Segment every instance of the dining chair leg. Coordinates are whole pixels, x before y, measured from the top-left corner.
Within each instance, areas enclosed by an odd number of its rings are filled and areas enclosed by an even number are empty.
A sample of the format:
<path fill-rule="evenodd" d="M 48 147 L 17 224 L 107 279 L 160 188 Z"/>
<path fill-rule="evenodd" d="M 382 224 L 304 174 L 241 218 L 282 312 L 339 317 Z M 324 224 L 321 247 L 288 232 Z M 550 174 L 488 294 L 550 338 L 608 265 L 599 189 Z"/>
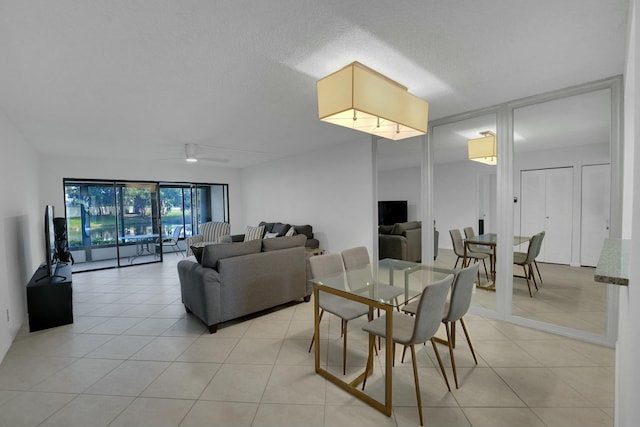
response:
<path fill-rule="evenodd" d="M 490 281 L 487 268 L 486 265 L 485 259 L 482 259 L 483 264 L 487 281 Z"/>
<path fill-rule="evenodd" d="M 346 367 L 347 347 L 347 325 L 348 321 L 343 321 L 343 329 L 342 333 L 343 337 L 343 375 L 346 375 Z"/>
<path fill-rule="evenodd" d="M 532 279 L 533 280 L 536 291 L 540 290 L 538 288 L 537 282 L 535 276 L 533 272 L 533 269 L 532 264 L 529 264 L 529 272 Z"/>
<path fill-rule="evenodd" d="M 538 274 L 538 276 L 540 280 L 540 285 L 544 284 L 543 283 L 543 282 L 538 265 L 536 261 L 534 259 L 533 263 L 535 267 Z"/>
<path fill-rule="evenodd" d="M 362 389 L 364 392 L 364 390 L 368 376 L 372 371 L 373 361 L 373 357 L 372 350 L 376 347 L 375 342 L 375 336 L 371 334 L 369 334 L 368 349 L 368 355 L 366 367 L 365 374 L 362 385 Z"/>
<path fill-rule="evenodd" d="M 466 324 L 463 318 L 460 318 L 460 322 L 462 326 L 464 333 L 470 349 L 476 365 L 478 364 L 474 347 L 473 346 Z"/>
<path fill-rule="evenodd" d="M 447 375 L 442 362 L 439 352 L 437 348 L 435 339 L 433 338 L 429 341 L 431 341 L 440 369 L 447 387 L 450 392 L 451 390 Z"/>
<path fill-rule="evenodd" d="M 404 363 L 404 360 L 406 352 L 407 346 L 403 346 L 403 350 L 401 359 L 401 363 Z"/>
<path fill-rule="evenodd" d="M 526 281 L 528 288 L 528 290 L 531 298 L 533 296 L 532 293 L 528 276 L 527 272 L 526 267 L 527 266 L 523 265 L 524 275 L 524 277 Z"/>
<path fill-rule="evenodd" d="M 314 331 L 314 335 L 313 333 L 312 337 L 308 352 L 311 352 L 311 350 L 315 341 L 315 329 Z M 322 319 L 323 313 L 324 315 L 324 311 L 322 308 L 319 315 L 319 321 L 318 319 L 319 324 Z"/>
<path fill-rule="evenodd" d="M 455 322 L 452 322 L 451 325 L 452 346 L 455 350 L 456 344 L 456 327 Z"/>
<path fill-rule="evenodd" d="M 416 392 L 417 403 L 419 415 L 420 425 L 424 425 L 423 421 L 420 390 L 416 358 L 415 353 L 415 344 L 410 344 L 411 351 L 414 377 Z"/>
<path fill-rule="evenodd" d="M 450 324 L 449 322 L 445 322 L 445 326 L 447 337 L 447 341 L 450 357 L 451 364 L 454 377 L 454 381 L 457 389 L 459 388 L 458 383 L 457 373 L 455 364 L 455 360 L 453 352 L 452 339 L 450 329 Z"/>

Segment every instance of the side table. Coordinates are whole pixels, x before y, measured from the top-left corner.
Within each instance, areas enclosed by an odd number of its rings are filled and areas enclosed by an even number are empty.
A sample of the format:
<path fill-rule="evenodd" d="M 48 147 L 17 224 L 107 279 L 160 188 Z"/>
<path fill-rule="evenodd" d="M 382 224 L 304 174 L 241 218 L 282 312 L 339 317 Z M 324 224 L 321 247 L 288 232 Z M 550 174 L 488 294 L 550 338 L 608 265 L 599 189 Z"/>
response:
<path fill-rule="evenodd" d="M 326 254 L 324 249 L 316 248 L 305 248 L 308 257 L 313 256 Z"/>

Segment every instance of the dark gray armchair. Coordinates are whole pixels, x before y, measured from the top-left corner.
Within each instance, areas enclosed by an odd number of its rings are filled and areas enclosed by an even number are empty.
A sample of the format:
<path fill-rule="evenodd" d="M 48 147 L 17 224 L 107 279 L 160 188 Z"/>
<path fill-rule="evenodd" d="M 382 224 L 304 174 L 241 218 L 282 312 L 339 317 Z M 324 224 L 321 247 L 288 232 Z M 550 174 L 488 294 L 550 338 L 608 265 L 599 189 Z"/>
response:
<path fill-rule="evenodd" d="M 422 233 L 421 226 L 421 221 L 411 221 L 387 226 L 383 225 L 379 226 L 379 259 L 389 258 L 405 260 L 415 262 L 420 262 L 422 256 L 421 237 Z M 434 259 L 437 257 L 439 232 L 434 227 Z"/>

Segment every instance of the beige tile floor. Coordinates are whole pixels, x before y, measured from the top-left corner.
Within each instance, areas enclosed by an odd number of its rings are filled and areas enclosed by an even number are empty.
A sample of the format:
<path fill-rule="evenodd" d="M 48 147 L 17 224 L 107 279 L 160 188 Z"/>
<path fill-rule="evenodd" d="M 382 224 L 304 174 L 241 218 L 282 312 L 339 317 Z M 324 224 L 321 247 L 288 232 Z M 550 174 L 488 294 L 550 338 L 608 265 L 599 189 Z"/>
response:
<path fill-rule="evenodd" d="M 607 309 L 607 285 L 594 282 L 595 269 L 588 267 L 575 267 L 564 265 L 538 262 L 543 281 L 536 292 L 532 282 L 533 299 L 529 295 L 525 279 L 516 277 L 514 278 L 512 311 L 513 315 L 600 335 L 606 335 Z M 477 291 L 473 297 L 473 303 L 477 306 L 495 310 L 495 293 L 482 291 Z M 452 250 L 440 248 L 436 262 L 437 266 L 452 268 L 457 258 Z M 514 265 L 514 274 L 523 275 L 522 267 Z M 483 267 L 480 267 L 482 284 L 489 283 L 485 277 Z"/>
<path fill-rule="evenodd" d="M 216 334 L 208 335 L 204 325 L 183 311 L 175 266 L 178 257 L 165 257 L 165 263 L 74 274 L 74 324 L 29 334 L 26 322 L 0 366 L 0 426 L 297 426 L 419 426 L 410 359 L 401 364 L 398 357 L 394 371 L 394 412 L 388 418 L 315 374 L 313 354 L 307 352 L 313 324 L 313 304 L 302 302 L 221 326 Z M 480 360 L 476 367 L 464 341 L 459 341 L 456 352 L 461 389 L 448 392 L 440 376 L 431 346 L 420 347 L 417 354 L 426 426 L 468 427 L 501 426 L 593 427 L 613 426 L 614 350 L 576 341 L 498 321 L 469 315 L 467 320 Z M 327 315 L 321 327 L 322 364 L 339 373 L 341 363 L 339 321 Z M 350 322 L 348 378 L 357 374 L 365 362 L 367 337 L 360 330 L 365 319 Z M 377 360 L 376 372 L 367 383 L 367 392 L 382 397 L 381 360 Z M 444 346 L 441 351 L 449 367 Z"/>

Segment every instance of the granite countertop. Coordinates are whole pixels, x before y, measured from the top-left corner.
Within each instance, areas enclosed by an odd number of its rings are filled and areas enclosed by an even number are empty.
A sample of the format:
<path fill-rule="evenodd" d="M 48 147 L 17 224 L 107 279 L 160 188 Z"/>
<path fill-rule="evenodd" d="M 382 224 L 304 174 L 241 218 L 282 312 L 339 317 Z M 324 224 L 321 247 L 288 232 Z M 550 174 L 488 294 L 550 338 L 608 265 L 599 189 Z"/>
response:
<path fill-rule="evenodd" d="M 628 286 L 629 278 L 629 268 L 630 240 L 618 239 L 605 239 L 596 270 L 594 279 L 597 282 Z"/>

